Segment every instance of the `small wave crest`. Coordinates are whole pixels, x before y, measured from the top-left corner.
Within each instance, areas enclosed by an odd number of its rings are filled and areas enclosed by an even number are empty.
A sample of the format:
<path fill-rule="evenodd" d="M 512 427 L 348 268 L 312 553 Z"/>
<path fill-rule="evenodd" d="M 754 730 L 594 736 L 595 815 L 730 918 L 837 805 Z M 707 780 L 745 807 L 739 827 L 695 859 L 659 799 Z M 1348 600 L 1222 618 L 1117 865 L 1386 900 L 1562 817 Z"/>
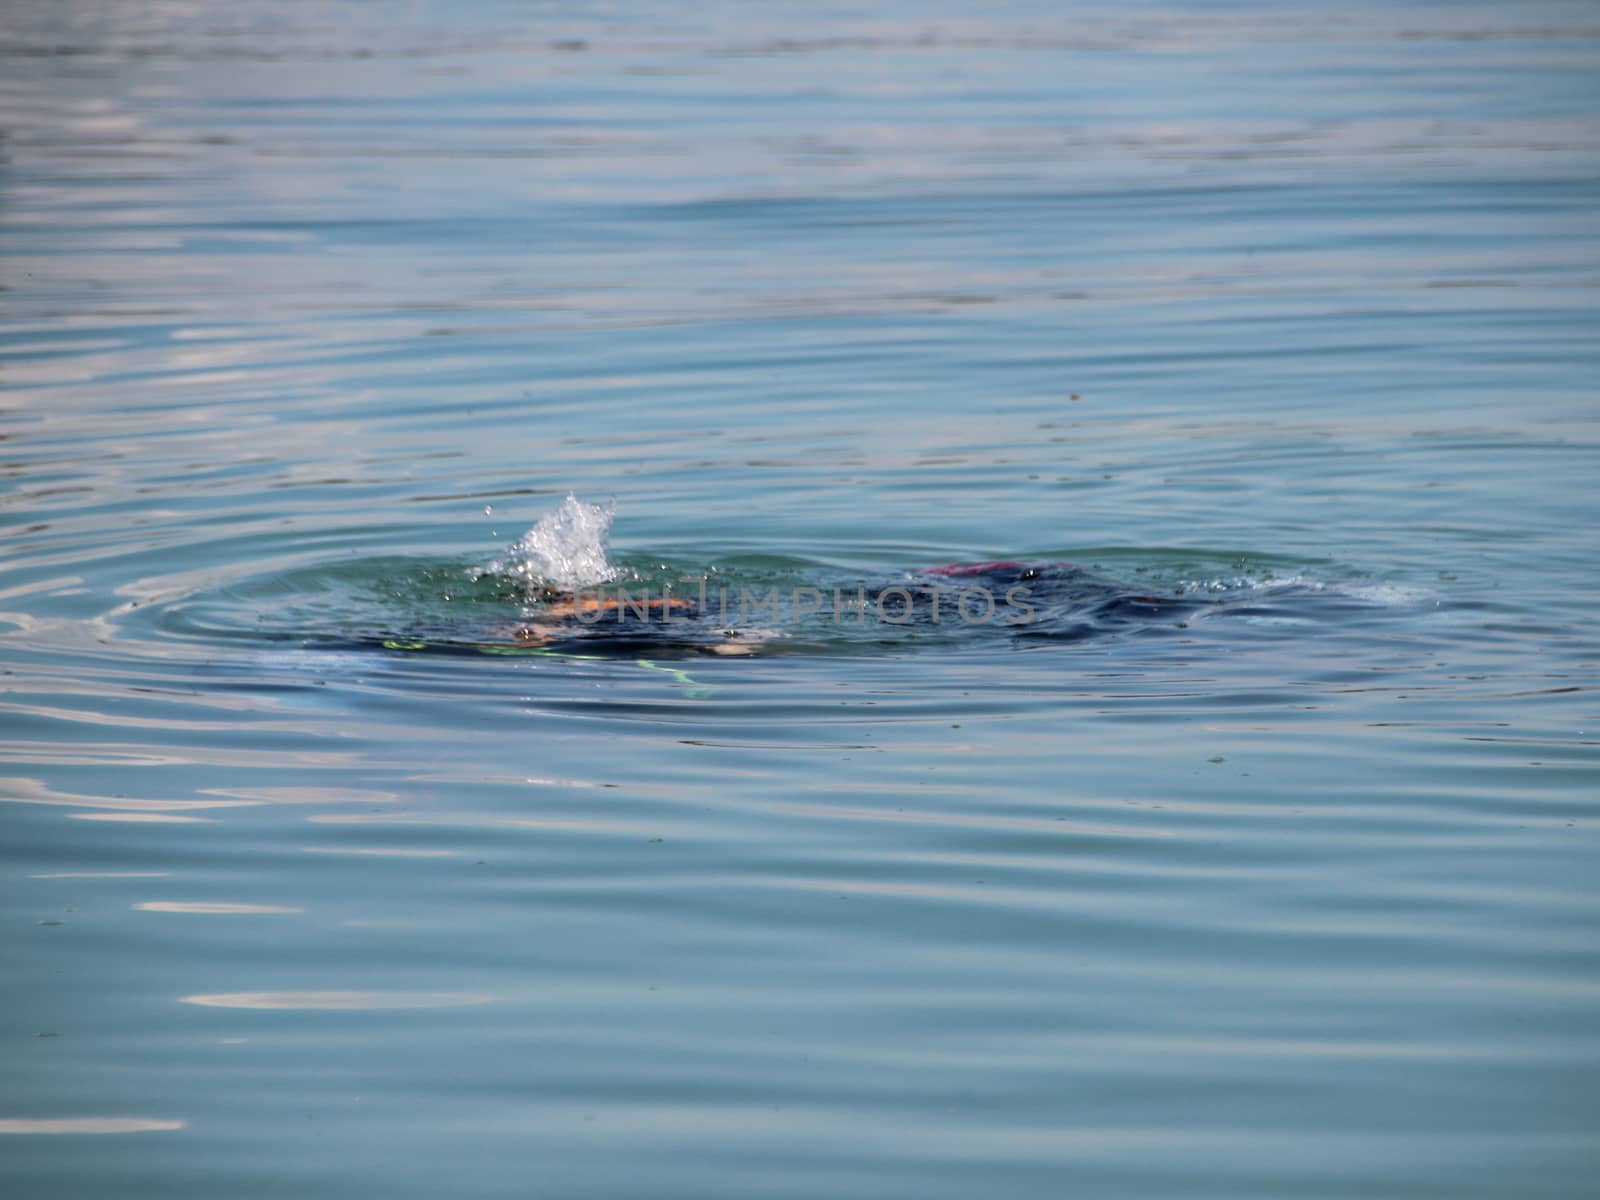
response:
<path fill-rule="evenodd" d="M 550 512 L 516 542 L 507 547 L 505 554 L 475 573 L 475 577 L 493 575 L 520 580 L 530 587 L 552 587 L 568 590 L 590 587 L 617 579 L 618 573 L 607 559 L 607 541 L 615 513 L 615 503 L 600 504 L 586 503 L 570 493 L 554 511 Z"/>

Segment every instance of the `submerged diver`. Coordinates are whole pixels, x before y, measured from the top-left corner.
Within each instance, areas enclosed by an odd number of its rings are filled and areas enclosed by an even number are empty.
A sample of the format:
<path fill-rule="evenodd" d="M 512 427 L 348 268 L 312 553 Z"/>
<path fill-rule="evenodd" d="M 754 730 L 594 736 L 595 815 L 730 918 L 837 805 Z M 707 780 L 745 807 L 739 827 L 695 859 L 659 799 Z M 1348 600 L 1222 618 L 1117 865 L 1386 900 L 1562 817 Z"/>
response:
<path fill-rule="evenodd" d="M 808 587 L 762 593 L 741 589 L 733 604 L 725 587 L 710 595 L 703 581 L 687 596 L 659 593 L 543 590 L 535 614 L 511 632 L 517 644 L 544 647 L 580 644 L 588 649 L 744 655 L 805 647 L 788 639 L 823 622 L 881 625 L 886 636 L 909 627 L 949 625 L 995 626 L 1015 636 L 1076 639 L 1133 621 L 1160 624 L 1164 618 L 1182 618 L 1197 602 L 1137 592 L 1099 578 L 1069 563 L 988 562 L 942 564 L 914 571 L 893 582 L 824 589 Z M 747 622 L 751 608 L 792 630 L 751 628 Z"/>
<path fill-rule="evenodd" d="M 615 506 L 587 504 L 570 495 L 494 562 L 467 570 L 476 622 L 463 624 L 461 606 L 447 619 L 435 608 L 420 620 L 353 638 L 317 638 L 314 643 L 454 655 L 510 655 L 647 660 L 705 655 L 727 656 L 893 652 L 919 644 L 947 651 L 968 647 L 1041 644 L 1163 635 L 1186 629 L 1191 617 L 1229 614 L 1262 625 L 1294 625 L 1314 616 L 1372 608 L 1359 590 L 1294 578 L 1173 584 L 1159 592 L 1096 574 L 1071 562 L 1004 560 L 946 562 L 868 578 L 829 575 L 814 566 L 798 571 L 764 562 L 741 584 L 739 567 L 717 565 L 668 583 L 665 563 L 653 570 L 613 566 L 605 550 Z M 461 576 L 451 567 L 449 591 Z"/>

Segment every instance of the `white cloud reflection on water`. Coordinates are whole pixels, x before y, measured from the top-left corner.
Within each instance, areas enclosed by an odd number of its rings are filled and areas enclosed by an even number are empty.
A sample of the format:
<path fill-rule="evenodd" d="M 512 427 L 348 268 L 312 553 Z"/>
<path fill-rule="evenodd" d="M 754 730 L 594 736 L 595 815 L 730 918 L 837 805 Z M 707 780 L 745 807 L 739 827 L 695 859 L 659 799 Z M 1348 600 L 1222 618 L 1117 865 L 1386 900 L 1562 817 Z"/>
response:
<path fill-rule="evenodd" d="M 187 1121 L 131 1117 L 67 1117 L 63 1118 L 0 1118 L 0 1135 L 112 1134 L 142 1132 L 174 1131 L 185 1128 Z"/>
<path fill-rule="evenodd" d="M 377 991 L 285 991 L 281 992 L 251 992 L 191 995 L 179 998 L 183 1003 L 206 1007 L 273 1010 L 309 1010 L 366 1011 L 452 1007 L 493 1003 L 494 996 L 471 993 Z"/>
<path fill-rule="evenodd" d="M 237 915 L 296 914 L 305 912 L 303 908 L 290 906 L 219 902 L 146 901 L 133 905 L 134 909 L 142 911 L 197 914 Z"/>

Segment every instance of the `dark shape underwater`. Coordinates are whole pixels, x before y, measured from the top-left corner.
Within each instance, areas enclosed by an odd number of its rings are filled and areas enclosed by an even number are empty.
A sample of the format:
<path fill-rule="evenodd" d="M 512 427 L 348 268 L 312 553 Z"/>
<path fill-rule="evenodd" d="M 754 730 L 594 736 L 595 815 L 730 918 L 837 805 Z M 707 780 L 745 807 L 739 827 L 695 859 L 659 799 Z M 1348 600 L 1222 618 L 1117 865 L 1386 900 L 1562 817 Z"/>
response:
<path fill-rule="evenodd" d="M 966 644 L 1069 642 L 1120 635 L 1158 633 L 1183 629 L 1189 615 L 1225 603 L 1213 597 L 1158 594 L 1109 580 L 1066 562 L 993 561 L 943 564 L 913 571 L 892 580 L 829 582 L 828 586 L 710 591 L 697 583 L 672 588 L 545 591 L 536 597 L 521 620 L 496 627 L 413 627 L 340 641 L 332 647 L 443 655 L 533 655 L 632 658 L 838 653 L 849 650 L 908 649 L 922 643 L 951 649 Z M 754 625 L 751 611 L 767 623 Z"/>

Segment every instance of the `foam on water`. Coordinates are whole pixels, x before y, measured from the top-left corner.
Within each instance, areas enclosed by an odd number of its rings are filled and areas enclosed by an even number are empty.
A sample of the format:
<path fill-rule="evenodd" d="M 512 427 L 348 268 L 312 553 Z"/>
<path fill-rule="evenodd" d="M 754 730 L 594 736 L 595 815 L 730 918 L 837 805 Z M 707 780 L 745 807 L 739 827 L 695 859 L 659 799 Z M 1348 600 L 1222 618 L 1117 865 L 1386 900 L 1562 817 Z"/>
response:
<path fill-rule="evenodd" d="M 1440 602 L 1439 594 L 1434 590 L 1421 585 L 1390 582 L 1370 583 L 1344 583 L 1336 585 L 1336 590 L 1341 594 L 1376 605 L 1395 606 L 1437 606 Z"/>
<path fill-rule="evenodd" d="M 1176 586 L 1181 595 L 1199 593 L 1223 596 L 1271 592 L 1292 589 L 1308 592 L 1327 592 L 1379 606 L 1394 607 L 1415 607 L 1440 604 L 1439 592 L 1421 585 L 1396 582 L 1325 581 L 1300 573 L 1282 575 L 1268 573 L 1262 576 L 1240 575 L 1207 579 L 1181 579 Z"/>
<path fill-rule="evenodd" d="M 566 591 L 612 581 L 618 574 L 607 559 L 606 544 L 615 514 L 615 503 L 590 504 L 569 493 L 557 508 L 546 515 L 518 541 L 507 547 L 506 556 L 489 563 L 479 574 L 506 576 L 524 581 L 530 587 L 555 587 Z"/>
<path fill-rule="evenodd" d="M 1261 576 L 1239 575 L 1206 579 L 1183 579 L 1177 582 L 1176 588 L 1180 594 L 1202 593 L 1217 594 L 1248 593 L 1259 592 L 1282 588 L 1299 588 L 1318 591 L 1327 585 L 1303 574 L 1279 575 L 1269 573 Z"/>

